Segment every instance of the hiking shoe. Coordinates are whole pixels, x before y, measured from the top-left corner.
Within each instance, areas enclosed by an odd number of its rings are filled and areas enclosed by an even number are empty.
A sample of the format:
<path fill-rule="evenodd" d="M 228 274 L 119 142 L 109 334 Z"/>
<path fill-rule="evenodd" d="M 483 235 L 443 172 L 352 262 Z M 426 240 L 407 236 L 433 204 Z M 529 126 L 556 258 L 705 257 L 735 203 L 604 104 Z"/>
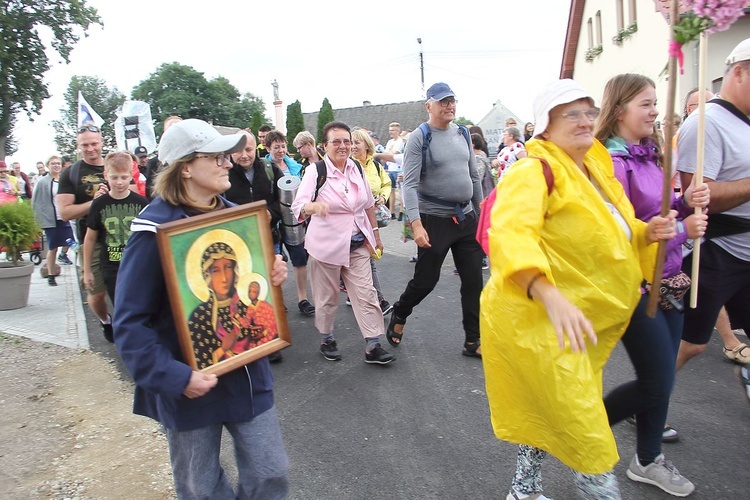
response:
<path fill-rule="evenodd" d="M 72 265 L 73 263 L 66 254 L 60 253 L 62 254 L 58 255 L 57 260 L 58 262 L 67 265 Z"/>
<path fill-rule="evenodd" d="M 383 300 L 381 301 L 380 302 L 380 306 L 383 316 L 384 316 L 390 313 L 393 309 L 393 305 L 388 302 L 389 301 Z"/>
<path fill-rule="evenodd" d="M 506 497 L 506 500 L 522 500 L 526 499 L 531 498 L 532 495 L 523 494 L 513 489 L 511 489 L 509 493 Z M 553 500 L 553 499 L 544 495 L 540 493 L 536 498 L 536 500 Z"/>
<path fill-rule="evenodd" d="M 637 455 L 632 459 L 626 473 L 629 478 L 635 481 L 653 485 L 672 495 L 680 497 L 686 497 L 694 491 L 695 487 L 692 482 L 682 476 L 676 468 L 670 461 L 666 460 L 662 453 L 655 458 L 654 462 L 644 467 L 639 462 Z"/>
<path fill-rule="evenodd" d="M 110 323 L 106 324 L 102 323 L 101 324 L 103 330 L 103 334 L 106 340 L 110 343 L 114 343 L 113 334 L 113 326 L 111 322 L 112 320 L 111 315 L 108 315 L 108 316 Z"/>
<path fill-rule="evenodd" d="M 306 298 L 298 303 L 298 307 L 301 313 L 308 316 L 314 315 L 315 311 L 315 308 Z"/>
<path fill-rule="evenodd" d="M 488 262 L 487 257 L 484 257 L 482 261 L 482 269 L 485 270 L 489 269 L 489 265 Z"/>
<path fill-rule="evenodd" d="M 47 277 L 49 287 L 50 286 L 57 286 L 57 283 L 55 277 L 56 276 L 48 275 L 48 279 Z"/>
<path fill-rule="evenodd" d="M 345 301 L 346 305 L 351 306 L 352 304 L 350 299 L 348 295 L 348 293 Z"/>
<path fill-rule="evenodd" d="M 320 351 L 324 358 L 331 361 L 338 361 L 342 359 L 341 355 L 337 348 L 337 344 L 335 340 L 334 340 L 320 345 Z"/>
<path fill-rule="evenodd" d="M 671 426 L 667 424 L 664 429 L 662 435 L 662 443 L 673 443 L 679 441 L 679 435 L 676 429 L 672 428 Z"/>
<path fill-rule="evenodd" d="M 395 360 L 395 356 L 389 353 L 379 345 L 377 345 L 370 351 L 365 353 L 365 362 L 369 364 L 386 364 L 390 363 Z"/>
<path fill-rule="evenodd" d="M 662 434 L 662 443 L 673 443 L 679 441 L 679 435 L 676 429 L 672 428 L 670 425 L 666 424 Z M 636 425 L 636 419 L 635 415 L 631 415 L 633 416 L 626 417 L 625 421 L 632 425 Z"/>
<path fill-rule="evenodd" d="M 737 375 L 741 385 L 743 389 L 743 392 L 750 403 L 750 368 L 747 366 L 741 366 L 737 371 Z"/>
<path fill-rule="evenodd" d="M 283 361 L 283 356 L 281 352 L 282 351 L 277 351 L 273 353 L 272 353 L 267 356 L 269 362 L 272 363 L 278 363 L 282 361 Z"/>

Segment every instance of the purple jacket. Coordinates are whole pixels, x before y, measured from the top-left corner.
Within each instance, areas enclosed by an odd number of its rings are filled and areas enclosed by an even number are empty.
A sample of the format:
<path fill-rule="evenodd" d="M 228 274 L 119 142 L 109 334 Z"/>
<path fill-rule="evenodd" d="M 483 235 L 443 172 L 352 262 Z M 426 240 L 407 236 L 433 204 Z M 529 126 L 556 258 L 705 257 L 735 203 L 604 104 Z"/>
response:
<path fill-rule="evenodd" d="M 612 157 L 615 175 L 622 185 L 635 210 L 636 218 L 646 222 L 661 213 L 661 199 L 663 176 L 662 168 L 658 163 L 658 149 L 655 143 L 650 139 L 643 139 L 640 144 L 627 144 L 621 137 L 611 137 L 606 141 L 606 145 Z M 687 231 L 678 224 L 678 232 L 676 237 L 669 241 L 663 272 L 663 277 L 670 277 L 679 273 L 682 265 L 682 245 L 687 239 Z M 682 202 L 682 197 L 676 197 L 673 192 L 671 207 L 678 212 L 677 220 L 682 220 L 693 213 L 693 209 Z"/>

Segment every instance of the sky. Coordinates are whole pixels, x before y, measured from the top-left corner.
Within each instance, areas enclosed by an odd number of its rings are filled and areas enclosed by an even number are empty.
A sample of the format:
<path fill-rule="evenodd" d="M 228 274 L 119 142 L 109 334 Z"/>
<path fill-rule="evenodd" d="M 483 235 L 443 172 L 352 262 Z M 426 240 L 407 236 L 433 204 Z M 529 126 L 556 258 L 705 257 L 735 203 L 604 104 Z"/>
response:
<path fill-rule="evenodd" d="M 64 95 L 72 76 L 97 76 L 129 97 L 133 87 L 151 75 L 164 62 L 176 62 L 193 67 L 209 80 L 223 75 L 242 93 L 249 92 L 265 101 L 266 116 L 274 118 L 272 80 L 277 80 L 283 108 L 299 99 L 304 113 L 317 111 L 327 96 L 334 109 L 361 106 L 364 100 L 375 105 L 419 100 L 423 97 L 420 70 L 420 49 L 423 55 L 425 88 L 438 81 L 449 83 L 459 100 L 457 114 L 478 123 L 498 100 L 524 121 L 533 121 L 532 102 L 539 89 L 559 76 L 570 2 L 562 0 L 526 0 L 514 3 L 478 0 L 468 5 L 420 1 L 359 3 L 347 1 L 278 0 L 268 3 L 233 0 L 214 0 L 210 2 L 165 0 L 87 0 L 87 5 L 97 9 L 104 27 L 95 26 L 74 47 L 69 65 L 49 50 L 51 70 L 44 76 L 51 95 L 32 124 L 22 112 L 14 133 L 20 149 L 5 160 L 19 161 L 26 172 L 34 170 L 35 163 L 56 153 L 51 122 L 59 117 Z"/>

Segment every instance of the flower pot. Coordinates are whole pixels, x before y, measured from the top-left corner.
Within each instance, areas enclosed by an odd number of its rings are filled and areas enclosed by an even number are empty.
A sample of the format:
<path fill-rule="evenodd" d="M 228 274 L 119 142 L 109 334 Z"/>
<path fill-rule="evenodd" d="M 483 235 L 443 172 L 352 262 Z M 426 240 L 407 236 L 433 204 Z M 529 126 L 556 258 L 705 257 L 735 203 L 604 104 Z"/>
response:
<path fill-rule="evenodd" d="M 33 263 L 25 261 L 17 266 L 13 266 L 11 262 L 0 262 L 0 310 L 8 310 L 21 308 L 27 306 L 29 297 L 31 279 L 31 275 L 35 268 Z"/>

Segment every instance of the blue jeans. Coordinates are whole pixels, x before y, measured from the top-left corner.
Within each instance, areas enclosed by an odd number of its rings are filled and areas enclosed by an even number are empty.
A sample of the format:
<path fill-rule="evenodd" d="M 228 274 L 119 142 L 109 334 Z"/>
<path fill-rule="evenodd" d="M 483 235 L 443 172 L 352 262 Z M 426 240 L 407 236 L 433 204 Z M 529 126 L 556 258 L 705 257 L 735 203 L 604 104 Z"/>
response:
<path fill-rule="evenodd" d="M 288 461 L 281 434 L 276 409 L 273 407 L 249 421 L 216 424 L 190 431 L 177 431 L 166 429 L 176 493 L 179 500 L 279 499 L 286 497 L 288 487 L 287 475 Z M 233 438 L 239 478 L 237 494 L 233 489 L 220 463 L 221 434 L 225 426 Z"/>
<path fill-rule="evenodd" d="M 661 440 L 667 416 L 670 396 L 674 384 L 676 358 L 680 343 L 684 318 L 682 314 L 674 309 L 663 311 L 658 307 L 655 318 L 649 318 L 646 314 L 648 295 L 643 295 L 621 340 L 636 371 L 636 380 L 621 385 L 610 392 L 604 399 L 610 426 L 631 415 L 636 415 L 637 437 L 637 453 L 641 462 L 652 462 L 661 452 Z"/>

